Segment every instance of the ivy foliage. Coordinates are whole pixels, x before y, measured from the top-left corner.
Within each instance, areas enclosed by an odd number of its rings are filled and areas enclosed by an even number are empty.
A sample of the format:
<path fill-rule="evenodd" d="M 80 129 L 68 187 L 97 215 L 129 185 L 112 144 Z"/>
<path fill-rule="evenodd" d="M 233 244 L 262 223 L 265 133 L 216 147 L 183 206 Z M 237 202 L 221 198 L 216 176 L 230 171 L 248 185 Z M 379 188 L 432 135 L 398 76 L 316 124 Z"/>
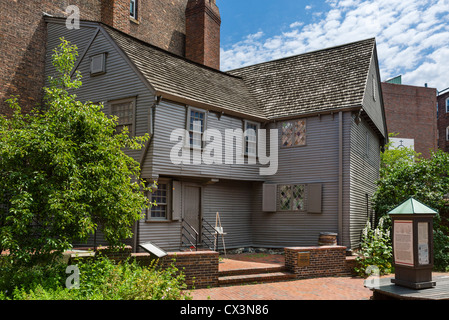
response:
<path fill-rule="evenodd" d="M 59 46 L 54 50 L 53 61 L 58 77 L 49 77 L 49 86 L 45 88 L 44 105 L 28 114 L 23 114 L 15 96 L 7 102 L 13 110 L 12 118 L 0 117 L 0 204 L 7 204 L 8 210 L 0 210 L 0 251 L 7 250 L 15 261 L 30 262 L 33 258 L 50 257 L 70 248 L 74 241 L 85 241 L 101 226 L 105 237 L 112 247 L 122 246 L 122 240 L 132 237 L 131 225 L 141 218 L 142 210 L 150 205 L 145 194 L 145 182 L 140 180 L 140 164 L 124 152 L 128 149 L 139 150 L 148 139 L 148 135 L 140 137 L 130 137 L 126 128 L 120 133 L 115 132 L 118 118 L 106 116 L 102 110 L 103 106 L 87 102 L 80 102 L 74 93 L 81 85 L 81 75 L 78 71 L 72 75 L 78 48 L 62 38 Z"/>

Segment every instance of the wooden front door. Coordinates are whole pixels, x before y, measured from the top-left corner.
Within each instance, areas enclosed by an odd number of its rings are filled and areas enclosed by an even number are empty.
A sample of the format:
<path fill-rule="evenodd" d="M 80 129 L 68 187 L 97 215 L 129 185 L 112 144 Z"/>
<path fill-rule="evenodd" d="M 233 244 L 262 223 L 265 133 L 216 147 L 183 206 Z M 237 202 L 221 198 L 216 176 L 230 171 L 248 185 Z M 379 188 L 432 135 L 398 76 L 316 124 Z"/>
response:
<path fill-rule="evenodd" d="M 188 223 L 201 235 L 201 187 L 198 186 L 186 185 L 184 191 L 184 198 L 183 196 L 184 202 L 184 220 Z"/>

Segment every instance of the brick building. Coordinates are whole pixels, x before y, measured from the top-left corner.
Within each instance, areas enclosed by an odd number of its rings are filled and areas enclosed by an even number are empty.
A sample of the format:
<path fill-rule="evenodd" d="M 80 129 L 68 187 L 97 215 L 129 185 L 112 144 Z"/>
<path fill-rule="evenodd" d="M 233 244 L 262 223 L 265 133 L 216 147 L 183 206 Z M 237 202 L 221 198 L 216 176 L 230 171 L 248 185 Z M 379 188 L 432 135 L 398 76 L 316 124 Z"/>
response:
<path fill-rule="evenodd" d="M 101 22 L 177 55 L 184 56 L 188 53 L 188 58 L 215 68 L 219 69 L 219 43 L 220 15 L 215 1 L 195 0 L 77 0 L 70 1 L 50 0 L 36 1 L 32 0 L 12 1 L 0 1 L 0 11 L 2 15 L 0 27 L 0 114 L 7 114 L 11 112 L 4 101 L 14 95 L 20 95 L 19 101 L 24 111 L 28 111 L 40 103 L 44 84 L 44 73 L 47 37 L 44 16 L 66 17 L 74 13 L 65 11 L 70 4 L 79 7 L 80 19 Z M 191 35 L 187 34 L 187 39 L 191 46 L 186 51 L 186 28 L 195 34 Z M 189 5 L 187 17 L 192 17 L 186 19 L 186 10 Z"/>
<path fill-rule="evenodd" d="M 382 82 L 382 89 L 388 133 L 395 133 L 399 135 L 392 140 L 396 146 L 413 146 L 415 151 L 419 152 L 425 157 L 430 157 L 432 151 L 437 151 L 437 118 L 436 101 L 437 91 L 433 88 L 405 85 L 397 81 L 391 82 Z"/>
<path fill-rule="evenodd" d="M 440 92 L 437 98 L 438 104 L 438 145 L 440 149 L 446 152 L 449 152 L 449 88 L 448 88 Z"/>

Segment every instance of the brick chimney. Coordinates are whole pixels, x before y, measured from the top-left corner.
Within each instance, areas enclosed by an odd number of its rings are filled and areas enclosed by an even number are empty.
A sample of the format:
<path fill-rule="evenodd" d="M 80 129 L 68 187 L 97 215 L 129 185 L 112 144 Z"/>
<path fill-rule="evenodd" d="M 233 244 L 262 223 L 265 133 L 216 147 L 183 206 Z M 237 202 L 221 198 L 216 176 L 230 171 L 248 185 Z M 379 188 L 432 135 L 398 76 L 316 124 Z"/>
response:
<path fill-rule="evenodd" d="M 198 63 L 220 70 L 220 29 L 221 21 L 219 9 L 216 4 L 216 0 L 189 0 L 186 9 L 186 58 Z"/>
<path fill-rule="evenodd" d="M 101 5 L 101 21 L 106 24 L 114 28 L 126 33 L 130 33 L 130 0 L 102 0 Z"/>

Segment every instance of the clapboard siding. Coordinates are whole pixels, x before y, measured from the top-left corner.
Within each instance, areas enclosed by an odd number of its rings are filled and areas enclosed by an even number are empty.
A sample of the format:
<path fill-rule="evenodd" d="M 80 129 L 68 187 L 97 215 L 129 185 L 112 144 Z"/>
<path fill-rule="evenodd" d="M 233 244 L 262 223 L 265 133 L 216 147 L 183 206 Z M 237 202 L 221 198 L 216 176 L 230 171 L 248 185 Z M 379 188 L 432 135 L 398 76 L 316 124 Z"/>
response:
<path fill-rule="evenodd" d="M 120 54 L 118 50 L 102 31 L 100 30 L 79 64 L 77 70 L 82 74 L 82 86 L 75 92 L 79 100 L 84 101 L 91 101 L 97 103 L 103 102 L 105 105 L 104 112 L 109 115 L 109 109 L 106 102 L 131 97 L 136 97 L 135 118 L 135 132 L 136 136 L 142 136 L 149 132 L 150 128 L 149 117 L 149 113 L 154 101 L 154 95 L 142 81 Z M 59 37 L 64 37 L 72 43 L 77 45 L 79 49 L 80 59 L 96 30 L 97 29 L 87 26 L 83 26 L 78 30 L 69 30 L 62 24 L 48 22 L 49 42 L 48 48 L 57 45 Z M 96 54 L 103 53 L 107 51 L 106 70 L 106 74 L 92 77 L 90 75 L 90 57 Z M 137 161 L 140 160 L 141 150 L 133 151 L 126 152 Z M 47 65 L 51 64 L 51 55 L 47 55 Z M 49 67 L 47 73 L 51 74 L 53 70 Z"/>
<path fill-rule="evenodd" d="M 98 28 L 96 27 L 83 26 L 82 28 L 78 29 L 67 29 L 64 22 L 64 24 L 49 22 L 47 25 L 47 35 L 46 56 L 45 71 L 46 81 L 46 85 L 48 85 L 48 76 L 56 76 L 56 70 L 52 63 L 52 55 L 54 54 L 54 50 L 61 44 L 60 38 L 64 37 L 68 41 L 72 44 L 76 44 L 78 54 L 77 61 L 78 63 L 81 58 L 92 38 L 96 33 Z"/>
<path fill-rule="evenodd" d="M 201 188 L 201 210 L 202 216 L 210 225 L 215 226 L 216 220 L 216 212 L 220 214 L 221 224 L 227 234 L 225 237 L 225 248 L 245 247 L 252 245 L 251 220 L 252 209 L 251 182 L 221 181 L 212 185 L 202 185 Z M 181 222 L 177 221 L 157 222 L 148 222 L 144 219 L 139 222 L 139 234 L 138 243 L 142 243 L 150 241 L 166 251 L 175 251 L 180 249 L 181 245 Z M 182 180 L 181 197 L 184 197 L 184 186 L 192 183 L 188 180 Z M 223 250 L 222 240 L 219 238 L 219 248 Z M 181 210 L 184 211 L 183 204 Z"/>
<path fill-rule="evenodd" d="M 252 211 L 252 184 L 248 182 L 224 181 L 216 184 L 204 187 L 203 210 L 203 217 L 213 226 L 215 226 L 216 220 L 216 213 L 218 212 L 220 216 L 220 220 L 226 234 L 225 239 L 225 248 L 247 247 L 252 245 L 251 219 Z M 219 248 L 222 249 L 222 240 L 219 238 Z"/>
<path fill-rule="evenodd" d="M 320 232 L 338 232 L 338 188 L 339 120 L 338 113 L 334 115 L 325 115 L 306 118 L 307 124 L 307 146 L 279 149 L 279 167 L 276 175 L 268 177 L 266 183 L 279 184 L 299 184 L 322 183 L 323 187 L 322 206 L 322 214 L 313 214 L 306 212 L 282 212 L 268 213 L 262 212 L 262 184 L 258 184 L 254 189 L 253 239 L 256 246 L 272 247 L 317 245 Z M 268 126 L 279 130 L 279 145 L 281 145 L 281 122 Z"/>
<path fill-rule="evenodd" d="M 358 126 L 353 120 L 351 131 L 350 175 L 350 238 L 352 247 L 359 247 L 361 232 L 370 217 L 371 212 L 370 200 L 376 189 L 376 182 L 379 177 L 380 155 L 380 145 L 379 140 L 371 127 L 363 120 Z"/>
<path fill-rule="evenodd" d="M 234 164 L 225 164 L 226 149 L 225 140 L 225 130 L 230 129 L 243 129 L 243 119 L 232 117 L 225 115 L 220 116 L 214 112 L 207 112 L 207 129 L 212 129 L 219 130 L 222 135 L 222 155 L 223 163 L 219 164 L 207 165 L 203 163 L 200 165 L 195 165 L 183 164 L 179 165 L 173 164 L 170 158 L 170 152 L 179 142 L 170 142 L 170 137 L 173 130 L 178 129 L 186 130 L 187 114 L 187 106 L 164 100 L 156 107 L 155 113 L 154 136 L 151 152 L 153 163 L 152 169 L 154 175 L 191 176 L 207 178 L 231 179 L 252 181 L 263 180 L 259 173 L 259 165 L 250 165 L 246 163 L 242 165 Z M 234 155 L 242 150 L 236 150 L 234 145 Z"/>

